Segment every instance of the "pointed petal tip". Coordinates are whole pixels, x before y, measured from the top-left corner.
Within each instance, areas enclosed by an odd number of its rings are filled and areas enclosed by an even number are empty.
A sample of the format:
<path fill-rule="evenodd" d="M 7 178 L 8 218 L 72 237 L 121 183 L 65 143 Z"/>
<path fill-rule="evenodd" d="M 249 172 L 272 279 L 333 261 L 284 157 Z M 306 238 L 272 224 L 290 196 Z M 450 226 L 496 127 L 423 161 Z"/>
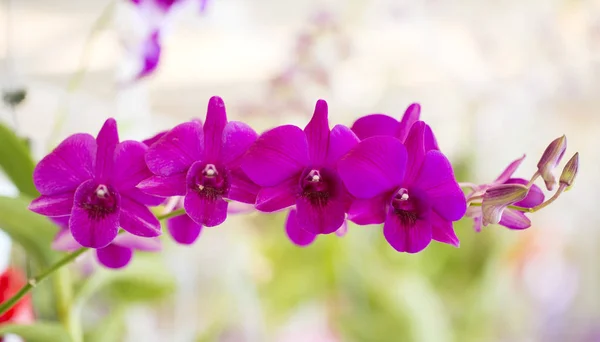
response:
<path fill-rule="evenodd" d="M 560 178 L 559 182 L 560 184 L 568 187 L 572 186 L 573 183 L 577 175 L 579 164 L 579 155 L 577 151 L 567 163 L 563 169 Z"/>
<path fill-rule="evenodd" d="M 209 105 L 216 106 L 224 107 L 224 102 L 222 98 L 218 96 L 212 96 L 209 100 Z"/>

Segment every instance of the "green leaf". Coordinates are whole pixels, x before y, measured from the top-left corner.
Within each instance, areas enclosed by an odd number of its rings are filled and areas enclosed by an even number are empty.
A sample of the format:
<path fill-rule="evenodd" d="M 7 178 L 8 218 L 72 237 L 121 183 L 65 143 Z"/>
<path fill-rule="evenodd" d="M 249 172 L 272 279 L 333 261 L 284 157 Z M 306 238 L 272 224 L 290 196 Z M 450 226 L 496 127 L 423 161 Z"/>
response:
<path fill-rule="evenodd" d="M 51 243 L 55 234 L 57 231 L 57 227 L 45 217 L 32 212 L 27 208 L 31 200 L 23 198 L 16 198 L 0 197 L 0 229 L 4 230 L 12 239 L 23 247 L 31 257 L 35 259 L 40 266 L 45 266 L 50 264 L 60 254 L 51 249 Z"/>
<path fill-rule="evenodd" d="M 11 324 L 0 326 L 0 336 L 10 334 L 18 335 L 28 342 L 46 342 L 50 341 L 63 342 L 67 342 L 72 341 L 65 329 L 60 325 L 56 323 L 44 322 L 37 322 L 34 324 L 27 325 Z"/>
<path fill-rule="evenodd" d="M 32 158 L 26 143 L 17 136 L 11 129 L 0 123 L 0 168 L 2 168 L 7 176 L 19 190 L 23 194 L 33 197 L 40 196 L 34 186 L 32 177 L 35 164 Z"/>

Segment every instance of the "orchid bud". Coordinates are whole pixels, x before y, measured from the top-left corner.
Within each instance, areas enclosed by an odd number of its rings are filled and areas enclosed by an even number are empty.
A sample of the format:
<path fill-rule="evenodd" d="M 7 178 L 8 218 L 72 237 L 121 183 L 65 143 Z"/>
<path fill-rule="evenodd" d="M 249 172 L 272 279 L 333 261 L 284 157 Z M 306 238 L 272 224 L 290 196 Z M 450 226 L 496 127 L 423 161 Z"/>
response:
<path fill-rule="evenodd" d="M 544 152 L 540 160 L 537 165 L 538 172 L 545 181 L 546 187 L 549 191 L 553 190 L 554 186 L 556 183 L 556 179 L 553 173 L 554 168 L 556 167 L 562 158 L 566 150 L 567 144 L 566 137 L 567 136 L 563 135 L 550 143 Z"/>
<path fill-rule="evenodd" d="M 488 189 L 483 196 L 482 206 L 483 218 L 483 225 L 486 226 L 489 224 L 497 224 L 501 220 L 504 209 L 508 206 L 524 199 L 527 195 L 530 189 L 521 184 L 501 184 Z"/>
<path fill-rule="evenodd" d="M 567 186 L 565 187 L 570 187 L 573 183 L 577 174 L 578 170 L 579 162 L 578 157 L 578 153 L 577 151 L 567 163 L 563 169 L 560 177 L 559 184 Z"/>

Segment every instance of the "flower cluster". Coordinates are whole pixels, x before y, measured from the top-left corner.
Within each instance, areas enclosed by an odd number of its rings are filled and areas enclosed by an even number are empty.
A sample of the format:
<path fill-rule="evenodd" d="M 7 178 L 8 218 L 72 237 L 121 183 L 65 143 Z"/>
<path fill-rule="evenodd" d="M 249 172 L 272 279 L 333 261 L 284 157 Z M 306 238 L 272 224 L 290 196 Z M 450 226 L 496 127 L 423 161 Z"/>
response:
<path fill-rule="evenodd" d="M 359 118 L 350 128 L 339 124 L 330 129 L 327 103 L 323 100 L 317 101 L 313 116 L 304 129 L 291 125 L 278 126 L 259 135 L 244 122 L 228 121 L 223 100 L 215 96 L 209 100 L 205 121 L 194 120 L 180 124 L 145 141 L 119 141 L 115 119 L 108 119 L 96 138 L 87 134 L 73 134 L 39 162 L 34 171 L 34 183 L 41 195 L 30 204 L 31 211 L 54 218 L 61 228 L 55 242 L 55 249 L 72 250 L 81 246 L 95 249 L 98 260 L 107 267 L 118 268 L 128 264 L 134 250 L 154 251 L 160 249 L 161 224 L 148 207 L 162 205 L 169 210 L 178 210 L 184 215 L 169 217 L 167 227 L 174 239 L 181 244 L 191 244 L 197 239 L 202 228 L 221 225 L 239 202 L 262 212 L 274 212 L 290 208 L 286 222 L 286 231 L 291 241 L 300 246 L 309 245 L 318 235 L 335 233 L 341 237 L 347 230 L 347 220 L 359 225 L 383 224 L 383 236 L 396 251 L 414 253 L 424 249 L 433 240 L 459 247 L 459 242 L 452 225 L 467 213 L 479 224 L 499 223 L 511 228 L 524 229 L 530 224 L 522 212 L 506 207 L 529 208 L 542 204 L 544 197 L 539 188 L 522 179 L 510 178 L 522 159 L 516 161 L 492 184 L 472 185 L 473 192 L 466 197 L 455 178 L 451 164 L 441 151 L 430 127 L 420 119 L 420 105 L 411 104 L 400 121 L 380 113 Z M 553 146 L 537 174 L 552 184 L 551 170 L 560 160 L 561 149 Z M 563 174 L 559 182 L 570 185 L 576 171 L 576 162 L 568 182 Z M 467 209 L 468 202 L 479 210 Z"/>

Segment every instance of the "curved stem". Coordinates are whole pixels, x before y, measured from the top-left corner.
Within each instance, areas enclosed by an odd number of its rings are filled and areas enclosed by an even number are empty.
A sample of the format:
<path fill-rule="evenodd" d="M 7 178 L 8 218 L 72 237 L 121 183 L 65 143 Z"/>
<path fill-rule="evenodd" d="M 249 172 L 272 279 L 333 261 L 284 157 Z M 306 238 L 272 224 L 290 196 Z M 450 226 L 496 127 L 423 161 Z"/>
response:
<path fill-rule="evenodd" d="M 89 250 L 90 248 L 83 247 L 75 251 L 66 255 L 50 267 L 38 275 L 28 280 L 27 284 L 22 287 L 17 293 L 7 300 L 0 304 L 0 316 L 11 308 L 29 292 L 45 279 L 64 266 L 70 263 L 85 252 Z M 163 215 L 157 216 L 158 220 L 162 220 L 181 215 L 185 213 L 184 209 L 179 209 Z"/>

